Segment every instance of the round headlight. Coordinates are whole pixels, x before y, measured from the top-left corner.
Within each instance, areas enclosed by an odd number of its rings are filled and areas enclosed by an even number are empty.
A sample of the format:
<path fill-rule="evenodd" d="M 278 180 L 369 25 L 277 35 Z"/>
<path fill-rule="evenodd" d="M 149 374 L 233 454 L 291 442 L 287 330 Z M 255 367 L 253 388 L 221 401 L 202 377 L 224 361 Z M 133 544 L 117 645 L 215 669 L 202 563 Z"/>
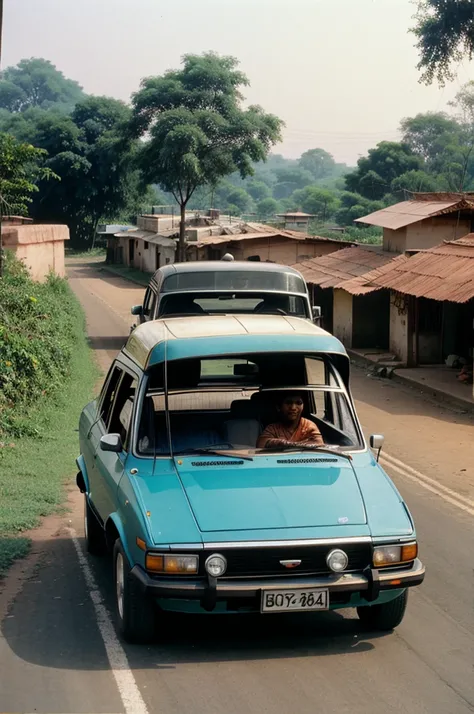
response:
<path fill-rule="evenodd" d="M 348 556 L 344 551 L 339 549 L 335 549 L 330 552 L 327 557 L 326 560 L 328 566 L 333 572 L 338 573 L 344 571 L 348 564 Z"/>
<path fill-rule="evenodd" d="M 227 564 L 225 557 L 219 554 L 215 554 L 208 557 L 205 563 L 205 568 L 208 574 L 213 577 L 220 577 L 226 572 Z"/>

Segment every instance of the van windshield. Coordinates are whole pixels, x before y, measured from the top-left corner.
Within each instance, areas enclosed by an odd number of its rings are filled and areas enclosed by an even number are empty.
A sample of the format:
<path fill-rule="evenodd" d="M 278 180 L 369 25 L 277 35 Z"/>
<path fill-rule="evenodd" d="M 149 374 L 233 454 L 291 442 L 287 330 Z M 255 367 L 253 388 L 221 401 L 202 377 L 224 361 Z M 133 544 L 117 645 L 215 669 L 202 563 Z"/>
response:
<path fill-rule="evenodd" d="M 264 428 L 279 421 L 279 405 L 284 395 L 298 393 L 303 408 L 302 417 L 314 425 L 321 435 L 324 446 L 346 451 L 361 448 L 363 443 L 359 426 L 340 377 L 333 367 L 323 356 L 273 353 L 172 361 L 167 364 L 169 421 L 173 454 L 190 454 L 200 449 L 233 450 L 257 456 L 263 452 L 256 447 Z M 137 453 L 144 456 L 169 456 L 170 452 L 167 420 L 165 406 L 163 365 L 159 365 L 150 371 L 143 402 L 136 448 Z"/>
<path fill-rule="evenodd" d="M 303 294 L 307 292 L 304 280 L 296 274 L 284 272 L 275 272 L 263 270 L 259 271 L 244 271 L 215 270 L 217 271 L 188 272 L 178 273 L 169 276 L 165 279 L 161 288 L 161 292 L 207 290 L 249 290 L 274 291 L 286 293 L 298 293 Z"/>

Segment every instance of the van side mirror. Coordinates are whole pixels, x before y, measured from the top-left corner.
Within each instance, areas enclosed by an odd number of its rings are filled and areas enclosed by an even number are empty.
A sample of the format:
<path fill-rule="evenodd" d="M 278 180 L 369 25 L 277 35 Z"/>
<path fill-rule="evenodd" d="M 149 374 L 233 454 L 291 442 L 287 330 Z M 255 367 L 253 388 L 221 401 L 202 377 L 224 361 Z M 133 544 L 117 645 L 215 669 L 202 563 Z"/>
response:
<path fill-rule="evenodd" d="M 100 449 L 105 452 L 120 453 L 123 449 L 122 439 L 119 434 L 106 434 L 100 438 Z"/>
<path fill-rule="evenodd" d="M 135 316 L 139 316 L 142 315 L 143 311 L 143 306 L 141 305 L 136 305 L 131 307 L 131 314 Z"/>
<path fill-rule="evenodd" d="M 321 320 L 322 315 L 320 306 L 313 306 L 312 309 L 313 322 L 316 324 L 319 324 Z"/>
<path fill-rule="evenodd" d="M 371 448 L 377 451 L 377 460 L 378 462 L 380 456 L 380 452 L 383 446 L 384 442 L 384 436 L 379 434 L 377 435 L 378 434 L 374 435 L 370 435 L 370 444 Z"/>

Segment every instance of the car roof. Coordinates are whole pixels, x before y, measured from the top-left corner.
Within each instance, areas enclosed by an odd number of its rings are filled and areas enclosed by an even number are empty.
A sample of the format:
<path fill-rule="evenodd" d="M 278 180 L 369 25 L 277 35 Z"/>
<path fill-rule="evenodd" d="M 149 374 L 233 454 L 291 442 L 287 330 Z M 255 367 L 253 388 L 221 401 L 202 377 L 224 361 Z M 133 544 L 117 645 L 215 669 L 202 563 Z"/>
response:
<path fill-rule="evenodd" d="M 122 351 L 144 370 L 165 360 L 206 357 L 206 356 L 246 354 L 262 352 L 323 352 L 337 354 L 347 359 L 347 354 L 343 345 L 337 338 L 305 319 L 287 316 L 273 315 L 225 315 L 221 316 L 197 316 L 155 320 L 144 323 L 134 329 Z"/>
<path fill-rule="evenodd" d="M 181 263 L 174 263 L 163 266 L 154 273 L 153 278 L 160 275 L 164 278 L 174 274 L 181 273 L 214 272 L 218 271 L 226 272 L 244 270 L 247 272 L 280 272 L 288 273 L 302 277 L 302 275 L 295 269 L 288 266 L 279 264 L 255 261 L 223 261 L 215 260 L 213 261 L 192 261 Z"/>

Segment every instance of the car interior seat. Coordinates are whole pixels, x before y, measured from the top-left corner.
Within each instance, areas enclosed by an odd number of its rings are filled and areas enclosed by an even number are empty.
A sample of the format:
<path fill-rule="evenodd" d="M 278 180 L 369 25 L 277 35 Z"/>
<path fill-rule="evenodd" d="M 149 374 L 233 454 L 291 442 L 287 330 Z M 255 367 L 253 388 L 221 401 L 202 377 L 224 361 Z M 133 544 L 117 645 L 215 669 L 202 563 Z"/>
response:
<path fill-rule="evenodd" d="M 225 438 L 231 444 L 240 446 L 255 447 L 261 431 L 261 427 L 255 413 L 255 404 L 249 399 L 233 400 L 230 409 L 230 417 L 225 423 Z"/>

